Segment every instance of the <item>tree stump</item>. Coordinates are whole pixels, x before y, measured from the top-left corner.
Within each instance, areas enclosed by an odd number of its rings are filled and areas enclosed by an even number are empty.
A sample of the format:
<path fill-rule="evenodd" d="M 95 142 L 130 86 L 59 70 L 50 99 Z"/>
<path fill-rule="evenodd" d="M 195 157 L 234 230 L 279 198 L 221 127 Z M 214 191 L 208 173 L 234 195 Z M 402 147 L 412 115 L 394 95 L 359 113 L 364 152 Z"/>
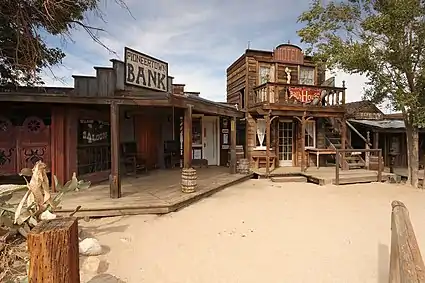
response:
<path fill-rule="evenodd" d="M 70 217 L 66 218 L 60 218 L 48 221 L 42 221 L 28 234 L 28 248 L 30 256 L 30 261 L 29 274 L 28 278 L 30 283 L 80 283 L 79 268 L 78 228 L 78 222 L 76 218 Z"/>
<path fill-rule="evenodd" d="M 181 182 L 181 186 L 182 192 L 187 193 L 194 193 L 197 187 L 197 179 L 196 170 L 192 168 L 183 168 L 182 171 Z"/>

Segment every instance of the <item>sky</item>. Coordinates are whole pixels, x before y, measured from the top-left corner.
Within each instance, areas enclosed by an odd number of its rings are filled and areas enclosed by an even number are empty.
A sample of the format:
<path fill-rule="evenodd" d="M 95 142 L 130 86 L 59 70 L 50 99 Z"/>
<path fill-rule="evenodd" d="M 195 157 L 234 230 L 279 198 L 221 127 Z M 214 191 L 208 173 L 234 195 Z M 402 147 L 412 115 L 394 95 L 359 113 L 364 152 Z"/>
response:
<path fill-rule="evenodd" d="M 73 41 L 57 38 L 45 37 L 50 44 L 62 48 L 66 54 L 63 65 L 53 68 L 54 77 L 49 71 L 44 77 L 47 86 L 73 86 L 72 75 L 95 75 L 94 66 L 110 66 L 109 60 L 113 58 L 123 60 L 123 51 L 126 46 L 169 63 L 169 75 L 174 76 L 174 83 L 186 84 L 185 91 L 198 91 L 202 97 L 217 101 L 226 101 L 226 69 L 241 55 L 249 45 L 251 49 L 270 50 L 282 43 L 289 42 L 303 47 L 296 33 L 303 25 L 297 22 L 297 16 L 309 8 L 309 0 L 234 0 L 230 1 L 218 0 L 143 0 L 125 0 L 128 10 L 119 6 L 114 0 L 104 0 L 100 6 L 103 21 L 93 13 L 89 14 L 86 22 L 90 25 L 106 30 L 98 33 L 100 40 L 116 53 L 111 53 L 97 43 L 93 42 L 88 34 L 82 29 L 76 29 L 70 35 Z M 344 79 L 347 89 L 346 101 L 356 101 L 361 99 L 366 79 L 358 75 L 352 75 L 336 72 L 336 85 L 341 86 Z"/>

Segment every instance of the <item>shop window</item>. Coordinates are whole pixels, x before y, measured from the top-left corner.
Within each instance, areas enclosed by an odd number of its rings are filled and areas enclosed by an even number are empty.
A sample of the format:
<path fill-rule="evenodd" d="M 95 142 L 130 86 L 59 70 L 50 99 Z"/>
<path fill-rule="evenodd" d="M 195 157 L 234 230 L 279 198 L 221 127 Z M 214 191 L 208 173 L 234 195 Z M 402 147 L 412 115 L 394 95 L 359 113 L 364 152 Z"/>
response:
<path fill-rule="evenodd" d="M 307 121 L 305 127 L 305 148 L 316 148 L 316 125 L 315 121 Z"/>
<path fill-rule="evenodd" d="M 300 84 L 305 85 L 314 85 L 315 70 L 316 69 L 312 68 L 301 67 L 300 69 L 299 82 Z"/>
<path fill-rule="evenodd" d="M 198 118 L 192 118 L 192 145 L 202 145 L 202 118 L 200 117 Z"/>
<path fill-rule="evenodd" d="M 78 175 L 83 175 L 98 172 L 110 170 L 111 166 L 110 141 L 110 127 L 109 122 L 94 120 L 80 119 L 78 126 L 77 163 Z"/>

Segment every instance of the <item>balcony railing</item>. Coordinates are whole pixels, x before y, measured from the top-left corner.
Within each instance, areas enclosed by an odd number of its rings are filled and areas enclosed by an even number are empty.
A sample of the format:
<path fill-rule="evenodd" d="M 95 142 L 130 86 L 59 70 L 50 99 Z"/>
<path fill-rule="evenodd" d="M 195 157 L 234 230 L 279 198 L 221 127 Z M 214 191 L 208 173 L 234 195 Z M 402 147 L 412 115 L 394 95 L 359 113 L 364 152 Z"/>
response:
<path fill-rule="evenodd" d="M 268 82 L 254 88 L 255 94 L 253 104 L 255 105 L 267 103 L 274 104 L 303 104 L 321 106 L 341 106 L 345 105 L 345 88 L 306 85 L 288 84 Z"/>

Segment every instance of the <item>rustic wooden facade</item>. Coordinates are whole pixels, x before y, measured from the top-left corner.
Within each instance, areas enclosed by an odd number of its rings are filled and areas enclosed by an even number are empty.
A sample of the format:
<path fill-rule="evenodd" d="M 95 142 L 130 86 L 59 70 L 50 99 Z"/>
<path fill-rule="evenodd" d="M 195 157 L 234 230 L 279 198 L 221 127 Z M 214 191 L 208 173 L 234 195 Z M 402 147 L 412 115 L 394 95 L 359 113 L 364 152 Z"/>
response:
<path fill-rule="evenodd" d="M 350 133 L 352 137 L 352 144 L 354 148 L 364 148 L 365 140 L 370 143 L 371 148 L 378 148 L 382 149 L 382 155 L 384 159 L 385 166 L 403 167 L 407 167 L 407 147 L 406 130 L 404 124 L 402 113 L 388 114 L 384 114 L 376 105 L 369 101 L 358 101 L 356 102 L 347 103 L 347 118 L 352 127 Z M 419 151 L 420 163 L 423 167 L 424 162 L 425 148 L 425 129 L 419 129 Z"/>
<path fill-rule="evenodd" d="M 123 173 L 123 148 L 134 151 L 135 156 L 143 156 L 145 170 L 175 166 L 191 167 L 194 154 L 192 147 L 192 125 L 194 117 L 214 121 L 218 132 L 228 132 L 228 138 L 224 139 L 217 134 L 217 151 L 216 165 L 226 165 L 230 163 L 232 172 L 236 172 L 235 163 L 228 159 L 230 149 L 235 159 L 235 129 L 229 126 L 244 115 L 234 107 L 203 99 L 196 93 L 184 91 L 184 85 L 173 84 L 173 78 L 168 76 L 168 92 L 161 92 L 124 84 L 125 63 L 121 61 L 111 59 L 112 67 L 95 67 L 96 76 L 74 76 L 74 88 L 34 88 L 0 89 L 0 101 L 5 110 L 0 115 L 0 176 L 16 175 L 22 168 L 31 167 L 38 159 L 46 163 L 59 180 L 69 180 L 75 171 L 79 177 L 95 182 L 110 179 L 111 197 L 116 198 L 121 196 L 120 178 Z M 177 160 L 167 160 L 167 150 L 177 151 Z M 206 128 L 201 130 L 201 135 L 205 138 Z"/>
<path fill-rule="evenodd" d="M 311 57 L 305 56 L 300 47 L 289 44 L 281 44 L 272 51 L 253 50 L 249 49 L 227 69 L 227 103 L 236 105 L 245 112 L 246 130 L 246 155 L 250 162 L 252 168 L 266 168 L 266 172 L 278 166 L 298 166 L 305 167 L 314 164 L 318 166 L 326 163 L 331 155 L 335 155 L 335 148 L 349 148 L 351 142 L 347 139 L 345 117 L 345 86 L 336 87 L 325 80 L 325 69 L 317 66 L 313 62 Z M 344 167 L 353 165 L 347 160 L 342 160 Z M 352 163 L 359 164 L 358 160 Z"/>

